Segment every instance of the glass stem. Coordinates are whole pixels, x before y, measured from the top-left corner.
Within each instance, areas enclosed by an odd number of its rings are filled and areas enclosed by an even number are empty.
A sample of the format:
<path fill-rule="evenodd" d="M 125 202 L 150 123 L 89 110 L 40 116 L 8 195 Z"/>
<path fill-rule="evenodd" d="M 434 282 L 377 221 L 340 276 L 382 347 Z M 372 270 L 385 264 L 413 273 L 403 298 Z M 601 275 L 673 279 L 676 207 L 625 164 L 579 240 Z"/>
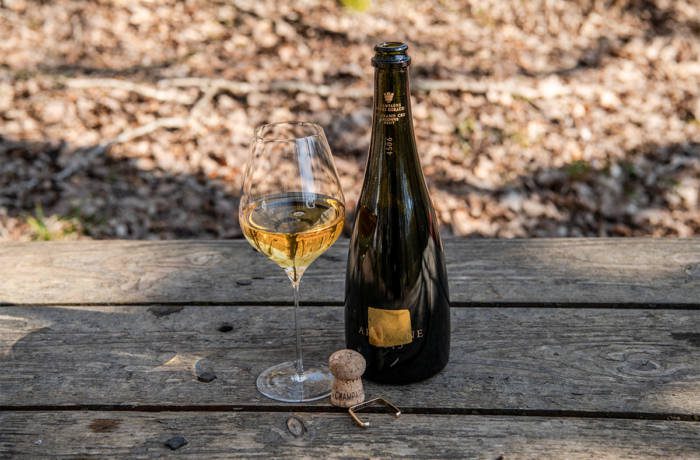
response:
<path fill-rule="evenodd" d="M 296 337 L 296 365 L 297 373 L 300 377 L 303 373 L 302 343 L 301 340 L 301 330 L 298 319 L 299 301 L 299 288 L 301 282 L 297 281 L 292 283 L 294 291 L 294 325 Z"/>

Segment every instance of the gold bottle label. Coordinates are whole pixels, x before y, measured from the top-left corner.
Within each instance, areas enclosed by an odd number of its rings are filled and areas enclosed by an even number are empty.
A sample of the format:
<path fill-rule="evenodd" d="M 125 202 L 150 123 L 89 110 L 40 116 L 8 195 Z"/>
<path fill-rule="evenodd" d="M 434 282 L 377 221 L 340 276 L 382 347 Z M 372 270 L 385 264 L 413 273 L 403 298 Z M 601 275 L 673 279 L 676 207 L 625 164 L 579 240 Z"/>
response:
<path fill-rule="evenodd" d="M 391 310 L 387 309 L 368 307 L 368 333 L 370 345 L 378 347 L 390 347 L 408 344 L 413 341 L 413 335 L 410 311 L 406 309 Z"/>

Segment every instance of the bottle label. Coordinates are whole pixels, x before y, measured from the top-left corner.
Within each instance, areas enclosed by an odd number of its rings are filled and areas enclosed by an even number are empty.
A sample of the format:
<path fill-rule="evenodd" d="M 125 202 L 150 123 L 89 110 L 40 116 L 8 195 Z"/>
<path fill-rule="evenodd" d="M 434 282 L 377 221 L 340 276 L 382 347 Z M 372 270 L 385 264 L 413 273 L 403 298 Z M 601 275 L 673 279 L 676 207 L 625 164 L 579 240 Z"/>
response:
<path fill-rule="evenodd" d="M 384 104 L 382 104 L 381 119 L 382 123 L 392 125 L 406 116 L 406 109 L 403 104 L 394 102 L 394 92 L 384 92 L 383 95 Z"/>
<path fill-rule="evenodd" d="M 396 310 L 368 307 L 368 322 L 367 333 L 370 345 L 378 347 L 390 347 L 408 344 L 413 341 L 413 333 L 411 325 L 411 317 L 409 309 L 400 309 Z"/>

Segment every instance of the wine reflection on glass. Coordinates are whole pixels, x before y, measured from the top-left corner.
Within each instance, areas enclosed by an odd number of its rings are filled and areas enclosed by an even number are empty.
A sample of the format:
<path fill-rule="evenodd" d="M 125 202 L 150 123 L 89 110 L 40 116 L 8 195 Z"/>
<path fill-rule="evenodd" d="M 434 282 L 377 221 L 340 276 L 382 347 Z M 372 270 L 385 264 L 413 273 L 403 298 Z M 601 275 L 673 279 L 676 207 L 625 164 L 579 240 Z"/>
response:
<path fill-rule="evenodd" d="M 304 122 L 288 122 L 263 125 L 256 129 L 250 155 L 243 181 L 243 191 L 239 211 L 239 218 L 243 233 L 252 246 L 280 266 L 290 279 L 294 293 L 294 323 L 296 338 L 296 360 L 275 365 L 263 371 L 257 379 L 257 388 L 264 395 L 275 400 L 287 402 L 302 402 L 315 400 L 328 396 L 331 388 L 332 377 L 325 365 L 305 363 L 302 356 L 301 332 L 298 320 L 300 280 L 308 266 L 337 240 L 343 228 L 345 213 L 344 199 L 331 151 L 322 128 L 316 124 Z"/>

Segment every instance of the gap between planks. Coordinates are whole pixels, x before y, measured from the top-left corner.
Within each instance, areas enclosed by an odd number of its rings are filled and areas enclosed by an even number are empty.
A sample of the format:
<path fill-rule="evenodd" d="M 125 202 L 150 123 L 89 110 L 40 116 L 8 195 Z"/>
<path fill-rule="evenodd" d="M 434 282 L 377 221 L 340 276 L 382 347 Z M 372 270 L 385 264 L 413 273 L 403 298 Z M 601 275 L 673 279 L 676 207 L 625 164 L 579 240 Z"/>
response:
<path fill-rule="evenodd" d="M 521 418 L 486 416 L 407 415 L 396 420 L 384 414 L 365 414 L 376 428 L 367 430 L 356 429 L 347 415 L 267 412 L 189 413 L 85 412 L 1 412 L 0 456 L 94 458 L 157 458 L 176 455 L 191 458 L 329 458 L 513 458 L 631 458 L 700 458 L 700 425 L 681 421 L 646 421 L 642 420 Z M 186 438 L 188 444 L 176 453 L 168 451 L 165 443 L 176 435 Z"/>
<path fill-rule="evenodd" d="M 279 406 L 206 404 L 202 405 L 141 405 L 79 404 L 76 405 L 0 405 L 0 411 L 37 412 L 62 411 L 60 412 L 81 411 L 147 412 L 279 412 L 322 413 L 345 413 L 346 409 L 329 406 L 320 406 L 293 404 Z M 700 423 L 700 414 L 661 413 L 641 412 L 556 410 L 520 409 L 503 409 L 432 407 L 434 408 L 404 406 L 400 408 L 403 414 L 424 415 L 505 416 L 518 417 L 580 418 L 594 418 L 640 420 L 664 420 L 694 422 Z M 380 407 L 368 407 L 362 411 L 368 413 L 384 413 L 387 411 Z"/>
<path fill-rule="evenodd" d="M 632 309 L 681 310 L 700 310 L 700 303 L 694 304 L 636 303 L 574 302 L 570 303 L 556 302 L 468 302 L 450 301 L 451 308 L 541 308 L 564 309 Z M 126 302 L 122 303 L 108 302 L 90 302 L 10 303 L 0 301 L 0 308 L 5 307 L 136 307 L 169 306 L 216 307 L 293 307 L 293 302 L 241 301 L 228 302 L 216 301 L 193 302 L 189 301 L 181 302 Z M 300 307 L 344 307 L 344 303 L 340 302 L 314 301 L 300 301 Z"/>

